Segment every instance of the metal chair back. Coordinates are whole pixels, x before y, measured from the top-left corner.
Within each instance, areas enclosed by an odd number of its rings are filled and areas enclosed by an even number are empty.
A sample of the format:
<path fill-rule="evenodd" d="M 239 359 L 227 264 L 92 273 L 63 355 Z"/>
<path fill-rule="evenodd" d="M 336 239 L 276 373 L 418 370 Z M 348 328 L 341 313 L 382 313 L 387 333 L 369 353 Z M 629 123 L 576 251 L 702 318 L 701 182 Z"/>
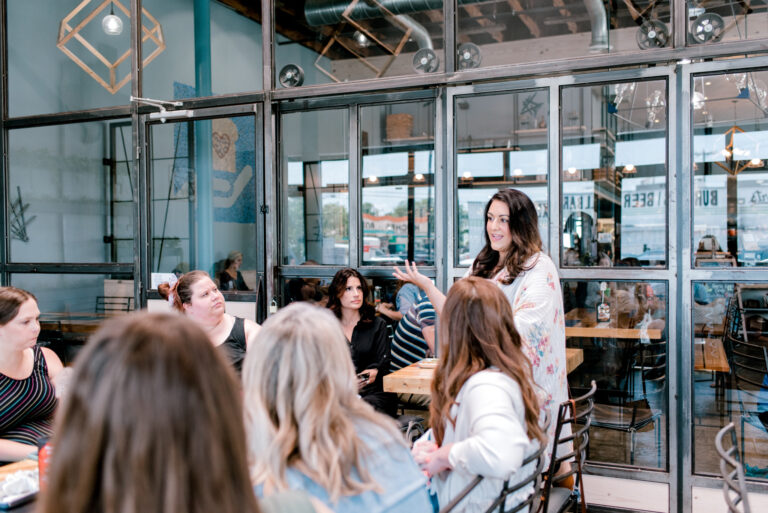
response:
<path fill-rule="evenodd" d="M 492 513 L 495 509 L 499 513 L 515 513 L 521 511 L 538 512 L 541 504 L 541 497 L 540 493 L 545 462 L 544 454 L 548 444 L 545 442 L 540 444 L 539 448 L 522 462 L 521 469 L 536 461 L 536 467 L 523 479 L 511 487 L 509 481 L 505 482 L 499 495 L 485 511 L 485 513 Z M 462 500 L 483 480 L 483 476 L 477 476 L 444 507 L 440 509 L 439 513 L 448 513 L 457 507 Z M 532 484 L 534 488 L 527 498 L 509 509 L 505 509 L 506 497 Z M 545 415 L 542 429 L 546 433 L 549 427 L 551 420 L 549 413 L 545 411 Z"/>
<path fill-rule="evenodd" d="M 571 476 L 576 476 L 580 495 L 584 494 L 581 469 L 586 459 L 586 453 L 589 442 L 589 429 L 591 425 L 594 406 L 594 398 L 597 388 L 595 381 L 592 381 L 590 390 L 582 396 L 561 403 L 559 407 L 555 435 L 556 442 L 553 447 L 552 455 L 544 484 L 542 496 L 542 512 L 549 512 L 551 488 L 554 484 L 562 481 Z M 557 474 L 561 464 L 573 459 L 573 464 L 569 471 Z M 571 433 L 562 437 L 561 434 L 565 425 L 571 425 Z M 558 454 L 558 450 L 568 446 L 571 445 L 571 450 L 565 454 Z M 577 498 L 572 495 L 571 499 Z M 566 504 L 573 502 L 569 500 Z"/>
<path fill-rule="evenodd" d="M 720 469 L 723 479 L 723 494 L 729 511 L 733 513 L 751 513 L 746 485 L 746 481 L 744 471 L 738 456 L 736 435 L 734 423 L 731 422 L 717 433 L 715 440 L 715 447 L 720 457 Z M 723 438 L 728 435 L 731 437 L 731 445 L 729 449 L 724 449 Z"/>

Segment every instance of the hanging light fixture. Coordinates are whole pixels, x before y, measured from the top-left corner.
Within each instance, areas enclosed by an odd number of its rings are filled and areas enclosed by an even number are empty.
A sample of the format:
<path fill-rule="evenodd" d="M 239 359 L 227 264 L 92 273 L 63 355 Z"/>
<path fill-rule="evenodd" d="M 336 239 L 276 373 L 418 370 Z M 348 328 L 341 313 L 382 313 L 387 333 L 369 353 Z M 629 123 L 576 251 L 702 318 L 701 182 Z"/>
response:
<path fill-rule="evenodd" d="M 98 33 L 98 29 L 92 25 L 98 23 L 98 18 L 110 3 L 110 13 L 101 20 L 102 30 L 109 35 L 119 35 L 123 28 L 123 18 L 130 20 L 130 10 L 119 0 L 82 0 L 79 5 L 67 14 L 60 22 L 56 46 L 79 67 L 113 95 L 130 82 L 131 75 L 128 69 L 119 69 L 120 65 L 130 59 L 131 49 L 127 40 L 122 39 L 117 49 L 117 55 L 112 59 L 108 59 L 99 48 L 101 41 L 88 41 L 87 35 Z M 143 6 L 141 12 L 141 21 L 142 41 L 144 50 L 141 66 L 145 67 L 166 49 L 166 45 L 161 25 Z M 121 16 L 113 14 L 115 8 L 122 12 Z"/>
<path fill-rule="evenodd" d="M 102 28 L 104 32 L 108 35 L 116 36 L 121 34 L 123 30 L 123 22 L 118 16 L 114 14 L 114 4 L 110 2 L 110 13 L 102 19 Z"/>
<path fill-rule="evenodd" d="M 370 39 L 362 32 L 360 30 L 356 30 L 353 34 L 353 38 L 358 46 L 362 48 L 370 47 L 371 43 Z"/>

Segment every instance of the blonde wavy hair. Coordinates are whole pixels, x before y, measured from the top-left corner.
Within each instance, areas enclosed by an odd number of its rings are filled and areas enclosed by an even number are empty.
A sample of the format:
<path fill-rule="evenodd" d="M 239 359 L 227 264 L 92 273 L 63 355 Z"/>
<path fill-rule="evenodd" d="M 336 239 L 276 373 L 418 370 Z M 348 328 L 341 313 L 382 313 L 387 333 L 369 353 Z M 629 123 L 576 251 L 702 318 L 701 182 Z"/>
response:
<path fill-rule="evenodd" d="M 333 503 L 343 496 L 357 495 L 367 491 L 382 491 L 365 466 L 368 448 L 357 432 L 365 432 L 376 438 L 404 445 L 404 441 L 392 419 L 376 412 L 358 396 L 357 381 L 349 350 L 339 322 L 330 311 L 299 301 L 284 308 L 267 320 L 260 331 L 253 350 L 249 351 L 243 367 L 245 418 L 253 483 L 278 490 L 287 489 L 286 472 L 290 467 L 298 470 L 324 488 Z"/>

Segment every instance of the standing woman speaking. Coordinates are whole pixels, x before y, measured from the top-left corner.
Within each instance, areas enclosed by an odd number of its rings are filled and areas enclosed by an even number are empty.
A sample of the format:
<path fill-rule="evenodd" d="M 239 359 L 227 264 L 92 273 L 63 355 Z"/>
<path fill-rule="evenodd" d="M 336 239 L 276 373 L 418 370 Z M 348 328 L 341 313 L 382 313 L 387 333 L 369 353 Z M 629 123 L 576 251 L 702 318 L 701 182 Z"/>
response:
<path fill-rule="evenodd" d="M 542 243 L 538 228 L 538 216 L 533 202 L 523 193 L 514 189 L 505 189 L 493 195 L 486 206 L 485 213 L 486 223 L 485 244 L 465 276 L 476 276 L 489 279 L 496 283 L 507 298 L 513 310 L 514 324 L 523 341 L 523 351 L 531 361 L 534 381 L 540 387 L 539 398 L 542 408 L 548 408 L 552 419 L 557 418 L 557 406 L 568 399 L 568 389 L 566 369 L 565 330 L 563 299 L 557 270 L 553 262 L 542 250 Z M 426 291 L 437 313 L 441 313 L 446 298 L 431 281 L 406 261 L 405 271 L 395 268 L 394 275 L 400 279 L 410 281 Z M 556 422 L 551 422 L 549 436 L 552 441 Z"/>
<path fill-rule="evenodd" d="M 227 314 L 225 310 L 225 301 L 222 294 L 206 272 L 197 270 L 183 274 L 173 286 L 167 283 L 160 284 L 158 291 L 162 297 L 170 302 L 173 308 L 194 320 L 204 331 L 213 345 L 225 355 L 239 374 L 248 347 L 260 328 L 258 324 L 252 321 Z"/>
<path fill-rule="evenodd" d="M 36 449 L 37 440 L 51 436 L 52 417 L 57 403 L 53 380 L 63 368 L 62 363 L 53 351 L 36 345 L 40 330 L 38 305 L 35 297 L 27 291 L 13 287 L 0 287 L 0 461 L 13 461 L 22 459 Z"/>

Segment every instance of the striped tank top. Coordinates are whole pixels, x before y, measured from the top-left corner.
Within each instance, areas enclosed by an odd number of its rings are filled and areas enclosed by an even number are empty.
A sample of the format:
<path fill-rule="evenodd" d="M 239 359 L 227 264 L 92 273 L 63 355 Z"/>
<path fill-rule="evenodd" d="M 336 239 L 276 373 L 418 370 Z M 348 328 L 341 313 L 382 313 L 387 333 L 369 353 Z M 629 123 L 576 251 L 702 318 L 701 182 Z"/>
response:
<path fill-rule="evenodd" d="M 0 438 L 36 446 L 38 439 L 51 436 L 52 432 L 52 418 L 57 402 L 54 386 L 49 377 L 47 367 L 41 348 L 35 345 L 33 371 L 29 377 L 19 380 L 0 374 Z"/>

